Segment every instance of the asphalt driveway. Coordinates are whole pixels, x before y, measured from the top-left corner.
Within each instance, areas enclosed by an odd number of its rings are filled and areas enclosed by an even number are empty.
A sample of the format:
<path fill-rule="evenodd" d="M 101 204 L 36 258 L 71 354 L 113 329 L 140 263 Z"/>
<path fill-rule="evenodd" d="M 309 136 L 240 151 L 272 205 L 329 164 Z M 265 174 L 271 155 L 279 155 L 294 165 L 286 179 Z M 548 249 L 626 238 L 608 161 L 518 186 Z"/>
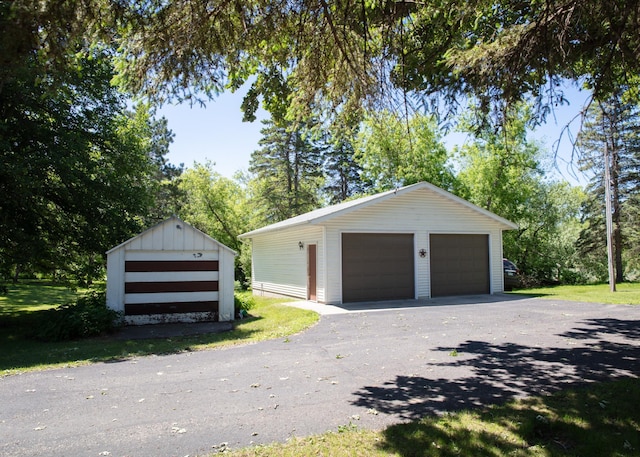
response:
<path fill-rule="evenodd" d="M 432 414 L 504 401 L 515 396 L 541 394 L 588 381 L 640 375 L 640 307 L 482 296 L 463 299 L 444 299 L 421 306 L 402 307 L 397 303 L 378 305 L 370 312 L 357 307 L 336 309 L 308 331 L 288 338 L 227 349 L 158 356 L 0 378 L 0 456 L 190 456 L 212 453 L 224 443 L 233 448 L 319 433 L 350 423 L 363 428 L 378 428 Z"/>

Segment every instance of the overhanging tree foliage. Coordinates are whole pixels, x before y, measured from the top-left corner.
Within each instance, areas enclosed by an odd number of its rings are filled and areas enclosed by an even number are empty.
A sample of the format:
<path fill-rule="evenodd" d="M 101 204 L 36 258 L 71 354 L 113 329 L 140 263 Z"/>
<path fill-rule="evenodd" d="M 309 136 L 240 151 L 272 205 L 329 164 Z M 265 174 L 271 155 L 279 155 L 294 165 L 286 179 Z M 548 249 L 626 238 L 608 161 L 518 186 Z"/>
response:
<path fill-rule="evenodd" d="M 147 27 L 133 26 L 123 39 L 124 54 L 131 64 L 122 68 L 133 88 L 156 95 L 162 92 L 182 96 L 185 85 L 209 92 L 224 89 L 226 82 L 234 86 L 251 74 L 269 74 L 274 67 L 287 69 L 289 81 L 293 82 L 292 107 L 302 109 L 312 106 L 349 111 L 365 100 L 388 103 L 394 88 L 406 89 L 419 98 L 441 94 L 451 109 L 465 96 L 475 99 L 485 114 L 493 109 L 499 118 L 502 106 L 530 95 L 544 108 L 563 100 L 556 83 L 561 79 L 583 80 L 600 99 L 636 77 L 640 68 L 640 2 L 636 0 L 571 0 L 559 2 L 470 1 L 442 0 L 421 2 L 381 0 L 364 0 L 357 2 L 346 0 L 283 0 L 212 3 L 183 0 L 162 5 L 153 3 L 138 15 Z"/>
<path fill-rule="evenodd" d="M 557 84 L 562 78 L 586 83 L 598 99 L 605 99 L 623 83 L 635 89 L 640 68 L 640 0 L 490 1 L 427 0 L 422 2 L 395 0 L 254 0 L 221 2 L 195 0 L 108 2 L 101 0 L 46 2 L 19 0 L 1 3 L 2 39 L 0 43 L 3 61 L 0 85 L 12 78 L 14 65 L 35 50 L 54 63 L 90 40 L 119 43 L 120 81 L 133 89 L 159 99 L 173 98 L 188 99 L 196 93 L 212 95 L 227 88 L 236 88 L 254 74 L 252 98 L 277 93 L 280 77 L 291 87 L 291 107 L 302 111 L 325 109 L 333 114 L 351 111 L 365 101 L 388 104 L 397 87 L 424 101 L 433 101 L 430 96 L 444 96 L 446 110 L 466 99 L 475 100 L 482 111 L 500 116 L 502 105 L 531 96 L 543 110 L 563 100 Z M 405 96 L 395 100 L 404 106 Z"/>

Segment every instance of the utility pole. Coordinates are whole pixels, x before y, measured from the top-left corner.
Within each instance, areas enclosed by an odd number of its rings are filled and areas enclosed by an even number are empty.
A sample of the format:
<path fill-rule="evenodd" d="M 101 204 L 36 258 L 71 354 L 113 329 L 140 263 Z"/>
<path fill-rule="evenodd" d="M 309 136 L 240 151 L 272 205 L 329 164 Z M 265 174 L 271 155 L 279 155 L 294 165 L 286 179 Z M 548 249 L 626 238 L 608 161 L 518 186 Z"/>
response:
<path fill-rule="evenodd" d="M 604 149 L 604 174 L 605 200 L 605 210 L 607 246 L 608 268 L 610 291 L 615 293 L 616 289 L 615 276 L 613 244 L 613 227 L 612 212 L 611 189 L 611 167 L 609 149 L 609 143 L 605 134 Z M 607 117 L 601 103 L 601 108 L 603 115 L 603 124 L 605 119 Z"/>

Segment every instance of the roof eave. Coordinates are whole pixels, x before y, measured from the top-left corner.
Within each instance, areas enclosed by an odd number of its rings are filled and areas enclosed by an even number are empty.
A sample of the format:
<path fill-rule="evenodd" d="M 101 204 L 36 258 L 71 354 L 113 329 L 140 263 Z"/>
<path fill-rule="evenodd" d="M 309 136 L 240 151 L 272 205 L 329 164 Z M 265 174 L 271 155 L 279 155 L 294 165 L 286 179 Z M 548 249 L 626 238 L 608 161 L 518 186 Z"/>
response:
<path fill-rule="evenodd" d="M 297 227 L 315 222 L 314 220 L 307 220 L 301 221 L 293 224 L 277 227 L 268 226 L 248 232 L 238 235 L 238 239 L 249 239 L 254 236 L 263 234 L 268 233 L 281 231 L 286 230 L 290 228 Z"/>

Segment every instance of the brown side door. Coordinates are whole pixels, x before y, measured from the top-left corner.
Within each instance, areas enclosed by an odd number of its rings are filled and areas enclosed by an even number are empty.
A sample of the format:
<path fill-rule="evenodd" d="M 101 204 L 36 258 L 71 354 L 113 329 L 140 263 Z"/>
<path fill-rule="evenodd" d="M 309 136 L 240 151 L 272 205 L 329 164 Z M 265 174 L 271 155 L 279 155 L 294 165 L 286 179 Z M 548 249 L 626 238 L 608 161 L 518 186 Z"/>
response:
<path fill-rule="evenodd" d="M 344 233 L 342 237 L 342 274 L 343 302 L 373 301 L 403 299 L 415 299 L 414 248 L 414 234 Z"/>
<path fill-rule="evenodd" d="M 307 299 L 313 301 L 317 301 L 317 246 L 314 244 L 310 244 L 308 247 L 308 258 L 307 273 L 308 271 L 307 280 Z"/>
<path fill-rule="evenodd" d="M 489 246 L 488 235 L 430 234 L 431 297 L 459 295 L 490 294 L 489 255 Z"/>

